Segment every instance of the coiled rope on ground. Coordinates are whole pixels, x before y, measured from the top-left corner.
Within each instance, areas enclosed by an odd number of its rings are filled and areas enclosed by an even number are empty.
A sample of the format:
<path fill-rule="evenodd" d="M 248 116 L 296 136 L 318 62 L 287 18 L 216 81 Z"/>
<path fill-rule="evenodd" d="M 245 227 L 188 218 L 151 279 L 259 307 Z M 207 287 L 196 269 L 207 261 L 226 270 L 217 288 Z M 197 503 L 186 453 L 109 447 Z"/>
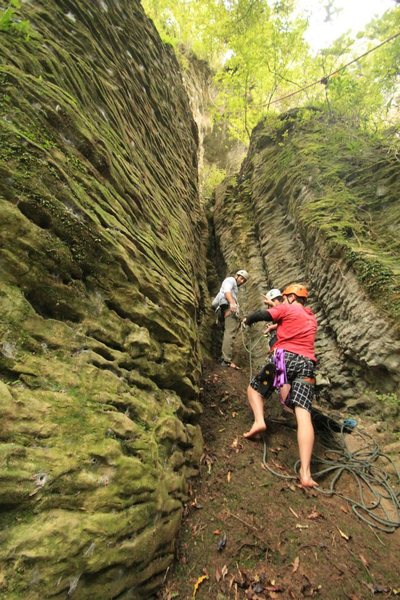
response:
<path fill-rule="evenodd" d="M 336 495 L 348 503 L 356 516 L 372 527 L 387 533 L 393 533 L 400 525 L 400 474 L 391 458 L 381 451 L 370 435 L 360 430 L 353 430 L 350 434 L 362 440 L 362 446 L 352 452 L 348 447 L 345 436 L 350 431 L 342 422 L 339 432 L 333 431 L 330 419 L 318 412 L 319 417 L 324 416 L 325 431 L 318 428 L 318 422 L 314 420 L 315 427 L 318 432 L 318 441 L 325 449 L 324 456 L 313 455 L 313 479 L 328 478 L 327 487 L 320 485 L 314 489 L 319 492 L 331 496 Z M 354 480 L 359 498 L 351 497 L 337 487 L 341 478 L 347 474 Z M 267 446 L 264 438 L 263 464 L 268 471 L 281 478 L 295 480 L 299 476 L 280 473 L 271 468 L 267 461 Z M 380 458 L 386 461 L 392 466 L 392 475 L 376 463 Z M 298 459 L 294 465 L 294 473 L 298 473 L 300 462 Z"/>

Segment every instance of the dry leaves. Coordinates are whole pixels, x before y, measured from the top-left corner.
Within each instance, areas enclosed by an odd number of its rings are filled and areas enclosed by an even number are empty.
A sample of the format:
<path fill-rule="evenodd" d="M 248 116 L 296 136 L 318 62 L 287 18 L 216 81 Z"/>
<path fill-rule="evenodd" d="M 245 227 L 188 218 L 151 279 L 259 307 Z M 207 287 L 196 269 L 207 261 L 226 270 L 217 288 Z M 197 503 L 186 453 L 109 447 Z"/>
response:
<path fill-rule="evenodd" d="M 311 520 L 314 520 L 320 518 L 324 518 L 323 515 L 314 509 L 308 516 L 307 518 Z"/>
<path fill-rule="evenodd" d="M 208 575 L 201 575 L 197 580 L 194 586 L 192 598 L 196 598 L 195 597 L 200 586 L 204 581 L 209 579 Z"/>
<path fill-rule="evenodd" d="M 228 569 L 226 565 L 224 565 L 221 569 L 217 568 L 215 572 L 215 577 L 217 582 L 218 582 L 222 579 L 223 581 L 228 573 Z"/>
<path fill-rule="evenodd" d="M 362 563 L 367 570 L 369 569 L 369 563 L 367 559 L 362 555 L 364 554 L 359 554 L 359 557 Z"/>
<path fill-rule="evenodd" d="M 349 541 L 351 538 L 351 536 L 350 536 L 345 533 L 338 527 L 337 528 L 342 538 L 346 540 L 347 541 Z"/>

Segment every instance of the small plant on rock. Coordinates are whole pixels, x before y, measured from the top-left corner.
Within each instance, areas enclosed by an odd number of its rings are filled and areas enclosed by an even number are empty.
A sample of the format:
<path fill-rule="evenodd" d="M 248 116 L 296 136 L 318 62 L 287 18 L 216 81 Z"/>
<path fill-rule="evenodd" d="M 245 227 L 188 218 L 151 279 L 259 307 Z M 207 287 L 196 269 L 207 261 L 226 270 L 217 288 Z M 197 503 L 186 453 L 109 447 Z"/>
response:
<path fill-rule="evenodd" d="M 29 21 L 25 19 L 23 20 L 19 19 L 16 13 L 21 7 L 21 0 L 10 0 L 7 8 L 0 11 L 0 31 L 2 32 L 15 33 L 24 37 L 25 41 L 28 41 L 32 35 L 32 27 Z"/>

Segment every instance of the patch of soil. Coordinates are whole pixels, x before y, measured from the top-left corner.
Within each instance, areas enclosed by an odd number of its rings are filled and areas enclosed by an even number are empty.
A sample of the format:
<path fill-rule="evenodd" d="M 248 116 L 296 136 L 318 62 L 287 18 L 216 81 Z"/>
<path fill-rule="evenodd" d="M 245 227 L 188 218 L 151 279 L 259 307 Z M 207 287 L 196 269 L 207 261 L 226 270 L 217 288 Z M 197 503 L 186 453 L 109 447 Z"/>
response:
<path fill-rule="evenodd" d="M 248 376 L 245 371 L 236 371 L 213 363 L 205 366 L 202 398 L 204 409 L 201 422 L 205 445 L 199 478 L 193 481 L 190 499 L 186 507 L 180 535 L 177 543 L 175 564 L 171 568 L 158 598 L 164 600 L 178 600 L 270 599 L 293 600 L 315 597 L 325 600 L 363 600 L 372 596 L 389 597 L 400 595 L 399 567 L 400 545 L 400 529 L 390 534 L 374 529 L 354 515 L 348 503 L 341 497 L 322 494 L 318 490 L 300 488 L 294 473 L 294 465 L 298 457 L 295 418 L 281 412 L 278 401 L 272 397 L 264 411 L 268 417 L 268 428 L 263 440 L 249 441 L 242 437 L 243 432 L 248 430 L 252 420 L 246 399 Z M 356 482 L 344 477 L 342 493 L 346 495 L 358 491 Z M 322 436 L 316 431 L 315 453 L 321 455 L 327 450 L 321 446 Z M 263 459 L 264 451 L 267 464 L 278 473 L 289 478 L 282 478 L 266 470 Z"/>

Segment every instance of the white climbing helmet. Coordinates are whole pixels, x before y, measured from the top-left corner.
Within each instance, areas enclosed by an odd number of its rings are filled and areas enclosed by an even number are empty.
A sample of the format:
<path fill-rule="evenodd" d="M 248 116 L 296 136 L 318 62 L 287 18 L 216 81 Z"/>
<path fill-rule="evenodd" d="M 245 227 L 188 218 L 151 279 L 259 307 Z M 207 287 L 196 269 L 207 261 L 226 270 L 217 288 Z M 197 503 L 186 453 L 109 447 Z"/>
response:
<path fill-rule="evenodd" d="M 248 280 L 249 276 L 248 272 L 246 270 L 240 269 L 242 270 L 238 270 L 235 275 L 243 277 L 246 281 Z"/>
<path fill-rule="evenodd" d="M 278 289 L 274 288 L 274 289 L 269 290 L 266 295 L 266 298 L 271 301 L 272 301 L 277 298 L 282 296 L 282 292 Z"/>

